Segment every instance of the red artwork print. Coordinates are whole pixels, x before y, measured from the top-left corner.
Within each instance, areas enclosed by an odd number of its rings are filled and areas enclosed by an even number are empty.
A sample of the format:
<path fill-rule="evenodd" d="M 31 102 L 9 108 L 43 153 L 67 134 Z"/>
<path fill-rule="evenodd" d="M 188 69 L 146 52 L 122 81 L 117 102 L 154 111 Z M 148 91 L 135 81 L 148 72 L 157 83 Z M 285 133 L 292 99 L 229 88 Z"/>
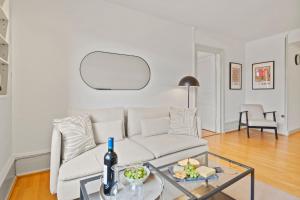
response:
<path fill-rule="evenodd" d="M 253 80 L 252 85 L 253 83 L 253 89 L 274 89 L 274 77 L 273 79 L 274 71 L 274 62 L 272 61 L 273 62 L 269 62 L 253 64 Z"/>

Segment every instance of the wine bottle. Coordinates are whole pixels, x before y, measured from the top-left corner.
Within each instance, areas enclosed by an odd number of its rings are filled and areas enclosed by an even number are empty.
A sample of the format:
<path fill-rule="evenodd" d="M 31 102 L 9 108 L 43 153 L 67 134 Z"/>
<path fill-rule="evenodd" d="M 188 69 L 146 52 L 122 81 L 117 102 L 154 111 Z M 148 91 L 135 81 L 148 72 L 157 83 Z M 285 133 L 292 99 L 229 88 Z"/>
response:
<path fill-rule="evenodd" d="M 112 188 L 115 182 L 115 175 L 113 169 L 114 165 L 116 165 L 118 160 L 117 158 L 117 154 L 114 151 L 114 138 L 110 137 L 109 139 L 108 137 L 108 152 L 105 154 L 104 159 L 104 170 L 103 174 L 104 178 L 103 182 L 104 186 L 104 194 L 108 196 L 110 195 L 111 188 Z"/>

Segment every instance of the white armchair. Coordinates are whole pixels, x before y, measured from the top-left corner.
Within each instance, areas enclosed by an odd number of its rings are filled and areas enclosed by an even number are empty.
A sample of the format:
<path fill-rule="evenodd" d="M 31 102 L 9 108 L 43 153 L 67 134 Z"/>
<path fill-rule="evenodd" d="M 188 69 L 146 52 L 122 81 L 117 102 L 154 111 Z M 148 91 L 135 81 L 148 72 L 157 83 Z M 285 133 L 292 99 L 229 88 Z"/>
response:
<path fill-rule="evenodd" d="M 248 138 L 250 137 L 249 133 L 249 129 L 252 128 L 260 128 L 262 133 L 264 129 L 272 129 L 274 130 L 276 139 L 278 139 L 276 116 L 276 114 L 275 116 L 276 111 L 268 112 L 264 112 L 263 106 L 258 104 L 241 104 L 241 109 L 239 121 L 239 125 L 238 130 L 240 131 L 241 126 L 246 126 Z M 273 120 L 270 120 L 266 119 L 267 115 L 268 114 L 273 114 Z"/>

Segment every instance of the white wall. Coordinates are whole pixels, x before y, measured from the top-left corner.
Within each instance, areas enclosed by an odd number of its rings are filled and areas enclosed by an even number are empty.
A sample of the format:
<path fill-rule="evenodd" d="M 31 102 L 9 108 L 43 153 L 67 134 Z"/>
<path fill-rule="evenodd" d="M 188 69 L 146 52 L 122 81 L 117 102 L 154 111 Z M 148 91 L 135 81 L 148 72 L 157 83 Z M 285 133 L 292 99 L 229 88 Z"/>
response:
<path fill-rule="evenodd" d="M 12 151 L 12 146 L 11 125 L 11 98 L 12 100 L 11 93 L 11 65 L 9 66 L 8 85 L 8 91 L 6 96 L 0 96 L 0 187 L 2 183 L 1 182 L 4 175 L 5 177 L 9 166 L 8 166 L 10 159 L 11 161 Z M 9 15 L 9 2 L 5 1 L 3 5 L 3 8 L 8 15 Z M 8 42 L 9 40 L 9 35 L 10 33 L 8 31 L 7 36 Z"/>
<path fill-rule="evenodd" d="M 67 31 L 65 16 L 62 4 L 58 1 L 36 0 L 22 1 L 12 0 L 12 8 L 13 18 L 11 19 L 12 31 L 12 45 L 13 51 L 12 58 L 14 71 L 13 72 L 13 147 L 14 153 L 25 153 L 40 150 L 49 149 L 50 143 L 50 137 L 51 123 L 54 118 L 64 116 L 67 109 L 68 92 L 67 87 L 68 75 L 67 70 L 70 48 L 68 44 Z"/>
<path fill-rule="evenodd" d="M 300 40 L 300 29 L 296 29 L 288 32 L 288 43 L 292 43 L 299 42 Z"/>
<path fill-rule="evenodd" d="M 254 103 L 263 104 L 266 111 L 277 111 L 277 117 L 279 124 L 279 132 L 285 134 L 286 134 L 286 123 L 285 119 L 280 116 L 286 114 L 285 105 L 285 41 L 285 33 L 273 36 L 249 42 L 246 45 L 246 94 L 245 98 L 247 103 Z M 252 90 L 252 63 L 264 62 L 265 61 L 275 61 L 275 89 L 271 90 Z"/>
<path fill-rule="evenodd" d="M 21 1 L 13 0 L 12 10 L 14 14 L 12 21 L 13 35 L 12 34 L 14 52 L 12 57 L 14 66 L 13 99 L 13 151 L 18 154 L 50 150 L 51 124 L 54 118 L 65 116 L 69 108 L 90 108 L 120 106 L 146 106 L 169 105 L 186 106 L 186 90 L 178 87 L 177 83 L 182 76 L 192 73 L 193 57 L 192 48 L 193 44 L 191 27 L 154 17 L 101 0 L 78 1 L 66 0 L 33 0 Z M 138 55 L 142 57 L 148 62 L 151 69 L 152 75 L 149 85 L 145 89 L 138 91 L 96 91 L 86 86 L 81 79 L 79 73 L 79 63 L 88 52 L 98 50 Z M 230 40 L 208 33 L 203 33 L 197 30 L 197 43 L 225 49 L 226 97 L 226 122 L 236 121 L 238 117 L 239 104 L 244 101 L 244 91 L 229 91 L 228 87 L 229 61 L 244 63 L 243 43 L 234 40 Z"/>
<path fill-rule="evenodd" d="M 118 106 L 143 105 L 147 106 L 166 105 L 174 105 L 183 106 L 186 102 L 186 90 L 177 87 L 177 83 L 182 76 L 190 73 L 192 66 L 192 47 L 191 28 L 159 19 L 98 0 L 83 1 L 59 0 L 48 1 L 44 0 L 30 0 L 26 1 L 13 1 L 13 8 L 14 17 L 12 21 L 13 30 L 13 48 L 14 74 L 13 125 L 14 153 L 34 152 L 50 148 L 51 128 L 52 119 L 66 115 L 68 108 L 81 107 L 92 108 Z M 151 69 L 152 75 L 149 85 L 145 89 L 138 91 L 97 91 L 86 86 L 80 78 L 79 65 L 82 58 L 88 53 L 97 50 L 137 55 L 143 57 L 148 63 Z"/>
<path fill-rule="evenodd" d="M 69 85 L 70 92 L 69 103 L 71 107 L 87 107 L 112 106 L 167 105 L 171 104 L 180 105 L 185 105 L 185 91 L 176 87 L 179 80 L 184 74 L 189 74 L 192 68 L 191 28 L 186 26 L 181 25 L 166 21 L 128 9 L 100 1 L 96 0 L 88 4 L 86 2 L 70 3 L 67 9 L 71 32 L 70 41 L 72 48 L 70 52 L 70 64 L 68 69 L 70 74 Z M 88 88 L 82 81 L 78 75 L 78 70 L 79 64 L 84 55 L 95 50 L 99 50 L 137 55 L 145 59 L 148 63 L 151 69 L 151 79 L 149 84 L 145 89 L 138 91 L 98 91 Z"/>
<path fill-rule="evenodd" d="M 299 82 L 300 72 L 300 65 L 296 65 L 295 62 L 295 56 L 296 54 L 300 54 L 300 40 L 299 38 L 298 42 L 294 42 L 289 44 L 288 47 L 288 53 L 287 60 L 288 58 L 287 67 L 287 88 L 288 118 L 288 132 L 291 133 L 296 132 L 294 131 L 299 131 L 300 127 L 300 86 Z"/>

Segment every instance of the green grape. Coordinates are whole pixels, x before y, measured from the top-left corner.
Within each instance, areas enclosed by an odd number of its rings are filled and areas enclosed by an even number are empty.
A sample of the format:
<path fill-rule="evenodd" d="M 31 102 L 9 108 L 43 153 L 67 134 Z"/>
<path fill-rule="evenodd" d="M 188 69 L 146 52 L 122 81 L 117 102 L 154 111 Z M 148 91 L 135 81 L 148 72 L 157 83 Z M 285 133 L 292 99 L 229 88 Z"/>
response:
<path fill-rule="evenodd" d="M 139 168 L 132 168 L 126 169 L 124 173 L 125 177 L 132 179 L 141 179 L 147 175 L 147 174 L 146 170 L 142 167 L 137 167 Z"/>

